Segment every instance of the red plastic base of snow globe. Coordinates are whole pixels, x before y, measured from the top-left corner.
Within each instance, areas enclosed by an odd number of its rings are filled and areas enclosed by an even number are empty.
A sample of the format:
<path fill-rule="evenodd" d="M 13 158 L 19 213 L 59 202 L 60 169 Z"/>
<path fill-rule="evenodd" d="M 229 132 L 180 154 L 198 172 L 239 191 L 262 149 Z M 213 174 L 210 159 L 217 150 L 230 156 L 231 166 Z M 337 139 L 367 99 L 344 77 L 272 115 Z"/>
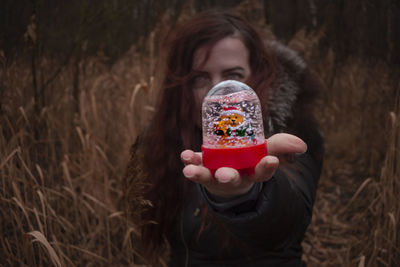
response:
<path fill-rule="evenodd" d="M 254 168 L 263 157 L 267 155 L 267 147 L 266 143 L 256 145 L 237 148 L 207 148 L 202 145 L 202 155 L 203 165 L 206 167 L 214 174 L 217 169 L 223 167 L 229 167 L 238 170 L 240 174 L 250 175 L 254 174 Z"/>

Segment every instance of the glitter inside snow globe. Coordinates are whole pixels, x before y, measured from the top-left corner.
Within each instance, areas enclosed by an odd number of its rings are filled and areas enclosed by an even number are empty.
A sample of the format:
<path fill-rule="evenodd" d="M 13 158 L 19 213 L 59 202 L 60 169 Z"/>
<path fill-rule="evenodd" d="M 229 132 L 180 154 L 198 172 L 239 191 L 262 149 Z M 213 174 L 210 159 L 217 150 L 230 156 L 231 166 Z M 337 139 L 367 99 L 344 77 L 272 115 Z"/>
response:
<path fill-rule="evenodd" d="M 219 167 L 230 167 L 238 170 L 240 174 L 250 175 L 254 173 L 254 168 L 261 159 L 267 155 L 267 148 L 264 136 L 264 132 L 260 102 L 254 90 L 245 84 L 237 81 L 228 80 L 219 83 L 212 88 L 204 98 L 202 106 L 202 117 L 203 139 L 202 151 L 203 155 L 203 165 L 209 169 L 213 174 Z"/>

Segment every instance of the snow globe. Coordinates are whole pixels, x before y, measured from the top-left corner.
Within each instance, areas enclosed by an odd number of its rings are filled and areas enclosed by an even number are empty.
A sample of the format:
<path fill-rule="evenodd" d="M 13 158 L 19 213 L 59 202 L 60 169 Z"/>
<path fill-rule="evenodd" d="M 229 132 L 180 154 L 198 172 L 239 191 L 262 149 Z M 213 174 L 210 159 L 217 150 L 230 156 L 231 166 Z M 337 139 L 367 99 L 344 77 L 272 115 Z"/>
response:
<path fill-rule="evenodd" d="M 230 167 L 238 170 L 240 174 L 250 175 L 254 173 L 254 169 L 257 164 L 263 157 L 267 155 L 267 147 L 264 132 L 261 107 L 260 102 L 254 90 L 242 82 L 231 80 L 227 80 L 217 84 L 208 92 L 203 101 L 202 108 L 202 118 L 203 140 L 202 150 L 203 164 L 206 167 L 214 174 L 217 169 L 223 167 Z"/>

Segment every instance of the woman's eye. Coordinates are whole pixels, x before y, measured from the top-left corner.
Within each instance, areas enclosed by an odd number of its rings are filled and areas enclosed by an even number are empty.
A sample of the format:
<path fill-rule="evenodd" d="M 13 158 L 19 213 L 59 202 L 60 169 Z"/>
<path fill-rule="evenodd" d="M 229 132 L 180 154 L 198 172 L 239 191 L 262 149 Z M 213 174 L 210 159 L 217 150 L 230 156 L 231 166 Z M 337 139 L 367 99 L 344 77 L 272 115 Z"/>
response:
<path fill-rule="evenodd" d="M 200 76 L 195 76 L 192 81 L 192 85 L 194 89 L 200 89 L 204 88 L 208 86 L 210 82 L 209 78 L 203 75 L 198 75 Z"/>
<path fill-rule="evenodd" d="M 238 80 L 239 81 L 243 80 L 243 75 L 239 73 L 229 73 L 228 75 L 227 73 L 226 79 L 234 80 Z"/>

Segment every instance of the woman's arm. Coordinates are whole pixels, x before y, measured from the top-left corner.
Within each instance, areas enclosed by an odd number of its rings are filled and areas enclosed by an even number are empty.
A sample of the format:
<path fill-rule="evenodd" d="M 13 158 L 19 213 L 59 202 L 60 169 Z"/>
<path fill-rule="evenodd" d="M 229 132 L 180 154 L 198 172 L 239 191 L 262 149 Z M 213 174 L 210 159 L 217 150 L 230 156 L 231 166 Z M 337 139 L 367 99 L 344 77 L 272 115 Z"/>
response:
<path fill-rule="evenodd" d="M 285 164 L 279 167 L 271 179 L 265 182 L 256 184 L 248 193 L 227 201 L 216 199 L 206 191 L 204 187 L 200 188 L 205 201 L 215 215 L 227 228 L 231 232 L 241 240 L 253 246 L 267 247 L 272 246 L 276 247 L 285 246 L 285 242 L 290 242 L 303 239 L 302 237 L 310 221 L 318 180 L 320 173 L 320 167 L 308 153 L 306 153 L 295 157 L 295 163 Z"/>
<path fill-rule="evenodd" d="M 279 247 L 283 241 L 292 240 L 300 240 L 310 220 L 318 180 L 320 173 L 320 167 L 309 154 L 304 152 L 307 146 L 301 139 L 289 134 L 276 134 L 267 140 L 269 156 L 263 158 L 257 166 L 255 177 L 241 177 L 236 170 L 228 168 L 222 168 L 216 172 L 214 178 L 206 168 L 201 165 L 201 154 L 197 154 L 191 151 L 186 151 L 182 153 L 183 162 L 190 163 L 182 170 L 186 177 L 190 173 L 188 179 L 198 183 L 205 202 L 216 216 L 234 236 L 247 243 L 263 247 L 270 246 Z M 295 156 L 295 163 L 280 163 L 278 156 L 297 153 L 304 153 Z M 294 238 L 289 238 L 292 234 Z"/>

